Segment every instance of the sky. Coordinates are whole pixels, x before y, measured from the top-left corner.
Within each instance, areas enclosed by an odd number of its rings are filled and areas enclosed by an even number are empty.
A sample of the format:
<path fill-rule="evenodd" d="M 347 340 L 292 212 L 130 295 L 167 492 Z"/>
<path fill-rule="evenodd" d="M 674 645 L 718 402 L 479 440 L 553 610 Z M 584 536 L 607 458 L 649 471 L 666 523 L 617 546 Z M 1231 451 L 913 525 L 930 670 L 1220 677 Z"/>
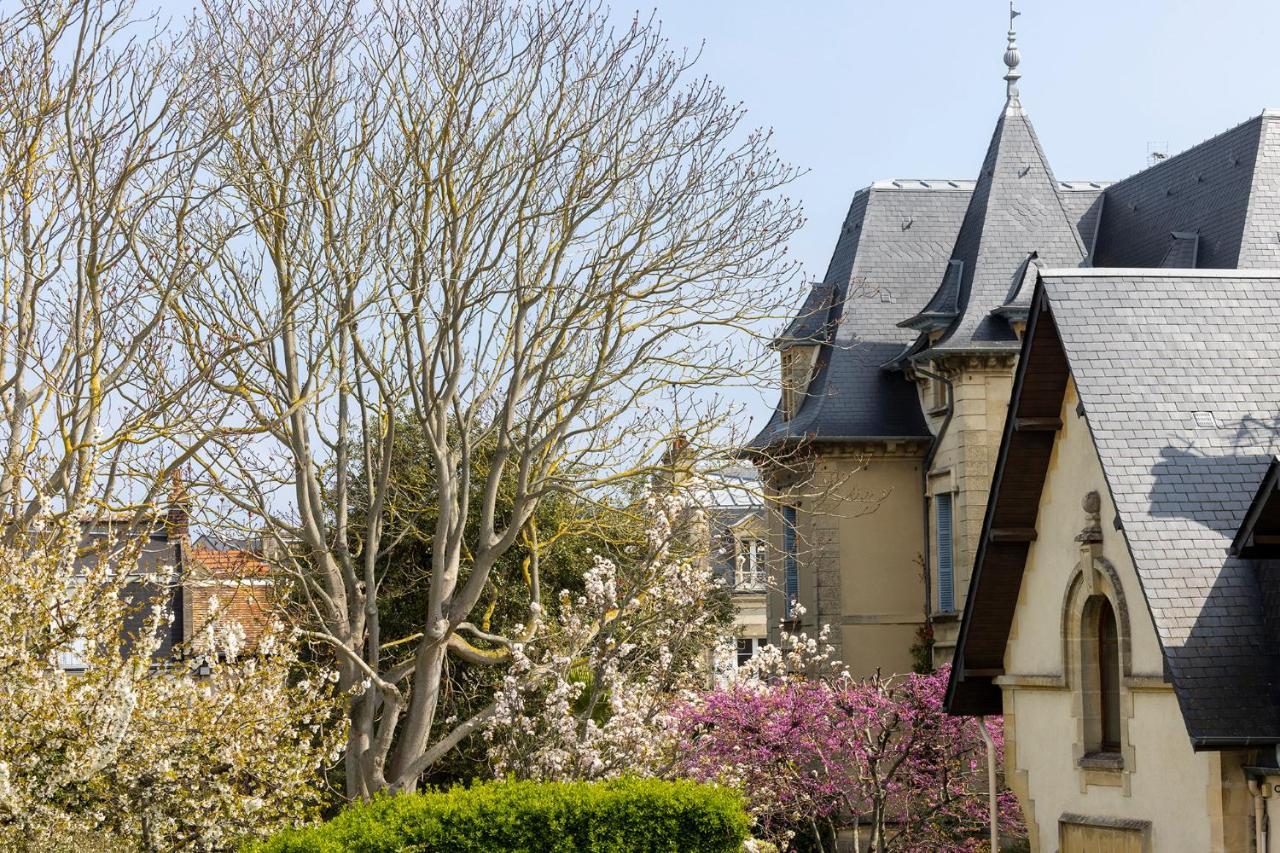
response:
<path fill-rule="evenodd" d="M 803 202 L 807 221 L 790 246 L 808 278 L 821 278 L 853 192 L 875 180 L 893 178 L 975 178 L 1005 96 L 1003 57 L 1009 9 L 1005 0 L 773 0 L 653 0 L 638 6 L 611 0 L 615 16 L 655 12 L 673 46 L 703 47 L 699 69 L 747 106 L 749 123 L 773 129 L 779 155 L 807 171 L 791 190 Z M 1115 180 L 1145 167 L 1151 145 L 1174 154 L 1280 103 L 1280 3 L 1239 0 L 1023 0 L 1016 23 L 1021 59 L 1020 95 L 1058 179 Z M 774 401 L 769 393 L 748 406 L 758 425 Z"/>

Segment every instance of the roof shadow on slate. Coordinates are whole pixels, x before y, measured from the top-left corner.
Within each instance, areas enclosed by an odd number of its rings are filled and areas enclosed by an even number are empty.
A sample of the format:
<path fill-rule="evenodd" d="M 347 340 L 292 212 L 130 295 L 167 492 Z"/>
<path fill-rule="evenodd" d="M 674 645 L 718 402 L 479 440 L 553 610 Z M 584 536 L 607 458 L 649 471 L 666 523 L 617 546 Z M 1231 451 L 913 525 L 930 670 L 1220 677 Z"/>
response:
<path fill-rule="evenodd" d="M 1211 454 L 1191 448 L 1176 447 L 1171 445 L 1160 450 L 1160 459 L 1152 468 L 1149 514 L 1155 517 L 1175 517 L 1190 520 L 1218 533 L 1235 533 L 1252 495 L 1246 482 L 1260 480 L 1260 472 L 1265 472 L 1275 457 L 1265 446 L 1242 445 L 1234 452 Z"/>
<path fill-rule="evenodd" d="M 1182 706 L 1195 746 L 1206 748 L 1251 738 L 1280 738 L 1280 663 L 1271 651 L 1280 637 L 1280 621 L 1269 619 L 1258 594 L 1263 585 L 1277 581 L 1273 573 L 1258 567 L 1257 561 L 1226 558 L 1204 597 L 1182 643 L 1168 643 L 1163 647 L 1170 671 L 1196 687 Z M 1239 523 L 1250 493 L 1243 483 L 1258 479 L 1275 457 L 1253 443 L 1261 438 L 1248 428 L 1242 428 L 1243 443 L 1220 454 L 1203 452 L 1193 448 L 1165 446 L 1152 470 L 1149 513 L 1153 518 L 1178 519 L 1193 522 L 1212 536 L 1229 536 Z M 1171 562 L 1177 561 L 1186 533 L 1168 540 Z"/>
<path fill-rule="evenodd" d="M 1189 687 L 1179 691 L 1179 702 L 1193 745 L 1197 750 L 1280 742 L 1280 667 L 1272 650 L 1280 637 L 1280 622 L 1273 606 L 1280 602 L 1280 561 L 1267 564 L 1229 557 L 1204 597 L 1197 615 L 1181 644 L 1165 644 L 1163 648 L 1168 671 Z"/>

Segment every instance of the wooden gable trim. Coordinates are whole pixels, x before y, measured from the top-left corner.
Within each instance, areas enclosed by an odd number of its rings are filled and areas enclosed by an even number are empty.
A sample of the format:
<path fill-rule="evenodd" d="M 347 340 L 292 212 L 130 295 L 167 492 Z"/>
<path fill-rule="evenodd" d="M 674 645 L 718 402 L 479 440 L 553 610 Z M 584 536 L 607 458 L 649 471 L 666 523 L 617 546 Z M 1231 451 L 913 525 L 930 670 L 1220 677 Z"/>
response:
<path fill-rule="evenodd" d="M 959 715 L 986 715 L 1002 713 L 1001 691 L 995 680 L 1003 673 L 1003 659 L 1030 545 L 1035 538 L 1039 503 L 1056 437 L 1060 428 L 1060 413 L 1070 371 L 1042 281 L 1038 278 L 1020 354 L 1009 407 L 959 633 L 946 700 L 947 712 Z"/>
<path fill-rule="evenodd" d="M 1230 547 L 1230 553 L 1235 556 L 1246 557 L 1271 558 L 1280 556 L 1280 498 L 1277 494 L 1280 483 L 1280 457 L 1275 457 L 1271 462 L 1250 505 Z"/>

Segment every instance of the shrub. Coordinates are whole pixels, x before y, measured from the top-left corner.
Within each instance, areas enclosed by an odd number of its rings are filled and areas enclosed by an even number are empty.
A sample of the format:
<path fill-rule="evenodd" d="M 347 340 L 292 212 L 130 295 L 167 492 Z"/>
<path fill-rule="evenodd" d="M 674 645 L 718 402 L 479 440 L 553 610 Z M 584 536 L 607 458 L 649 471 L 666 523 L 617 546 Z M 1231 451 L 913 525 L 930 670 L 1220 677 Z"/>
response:
<path fill-rule="evenodd" d="M 748 836 L 749 822 L 741 796 L 727 789 L 686 781 L 619 779 L 597 783 L 489 782 L 442 791 L 377 798 L 369 803 L 350 807 L 332 821 L 309 829 L 286 832 L 255 848 L 260 853 L 380 853 L 413 849 L 435 853 L 547 852 L 620 853 L 627 851 L 654 851 L 722 853 L 739 850 Z"/>

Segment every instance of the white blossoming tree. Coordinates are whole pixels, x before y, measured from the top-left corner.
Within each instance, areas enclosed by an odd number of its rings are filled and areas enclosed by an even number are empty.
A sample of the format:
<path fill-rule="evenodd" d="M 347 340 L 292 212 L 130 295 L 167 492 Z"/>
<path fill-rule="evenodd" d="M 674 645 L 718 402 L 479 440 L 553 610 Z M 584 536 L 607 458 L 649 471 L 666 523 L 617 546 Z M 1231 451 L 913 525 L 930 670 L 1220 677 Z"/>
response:
<path fill-rule="evenodd" d="M 536 779 L 581 780 L 660 773 L 672 760 L 674 705 L 683 694 L 707 686 L 712 674 L 707 665 L 724 628 L 717 600 L 722 585 L 699 555 L 680 553 L 688 528 L 699 529 L 699 513 L 677 494 L 648 500 L 651 518 L 650 548 L 629 565 L 599 557 L 587 574 L 584 592 L 575 597 L 562 590 L 557 618 L 535 641 L 516 647 L 512 665 L 497 696 L 485 733 L 496 774 Z"/>
<path fill-rule="evenodd" d="M 102 849 L 221 849 L 314 816 L 321 801 L 320 774 L 341 736 L 330 684 L 298 680 L 297 646 L 278 624 L 250 652 L 242 654 L 243 633 L 235 623 L 211 620 L 183 663 L 162 661 L 156 655 L 172 614 L 137 593 L 135 566 L 142 537 L 125 532 L 89 546 L 76 512 L 39 519 L 11 545 L 0 546 L 0 849 L 56 849 L 88 842 Z M 167 578 L 149 578 L 159 593 Z"/>

